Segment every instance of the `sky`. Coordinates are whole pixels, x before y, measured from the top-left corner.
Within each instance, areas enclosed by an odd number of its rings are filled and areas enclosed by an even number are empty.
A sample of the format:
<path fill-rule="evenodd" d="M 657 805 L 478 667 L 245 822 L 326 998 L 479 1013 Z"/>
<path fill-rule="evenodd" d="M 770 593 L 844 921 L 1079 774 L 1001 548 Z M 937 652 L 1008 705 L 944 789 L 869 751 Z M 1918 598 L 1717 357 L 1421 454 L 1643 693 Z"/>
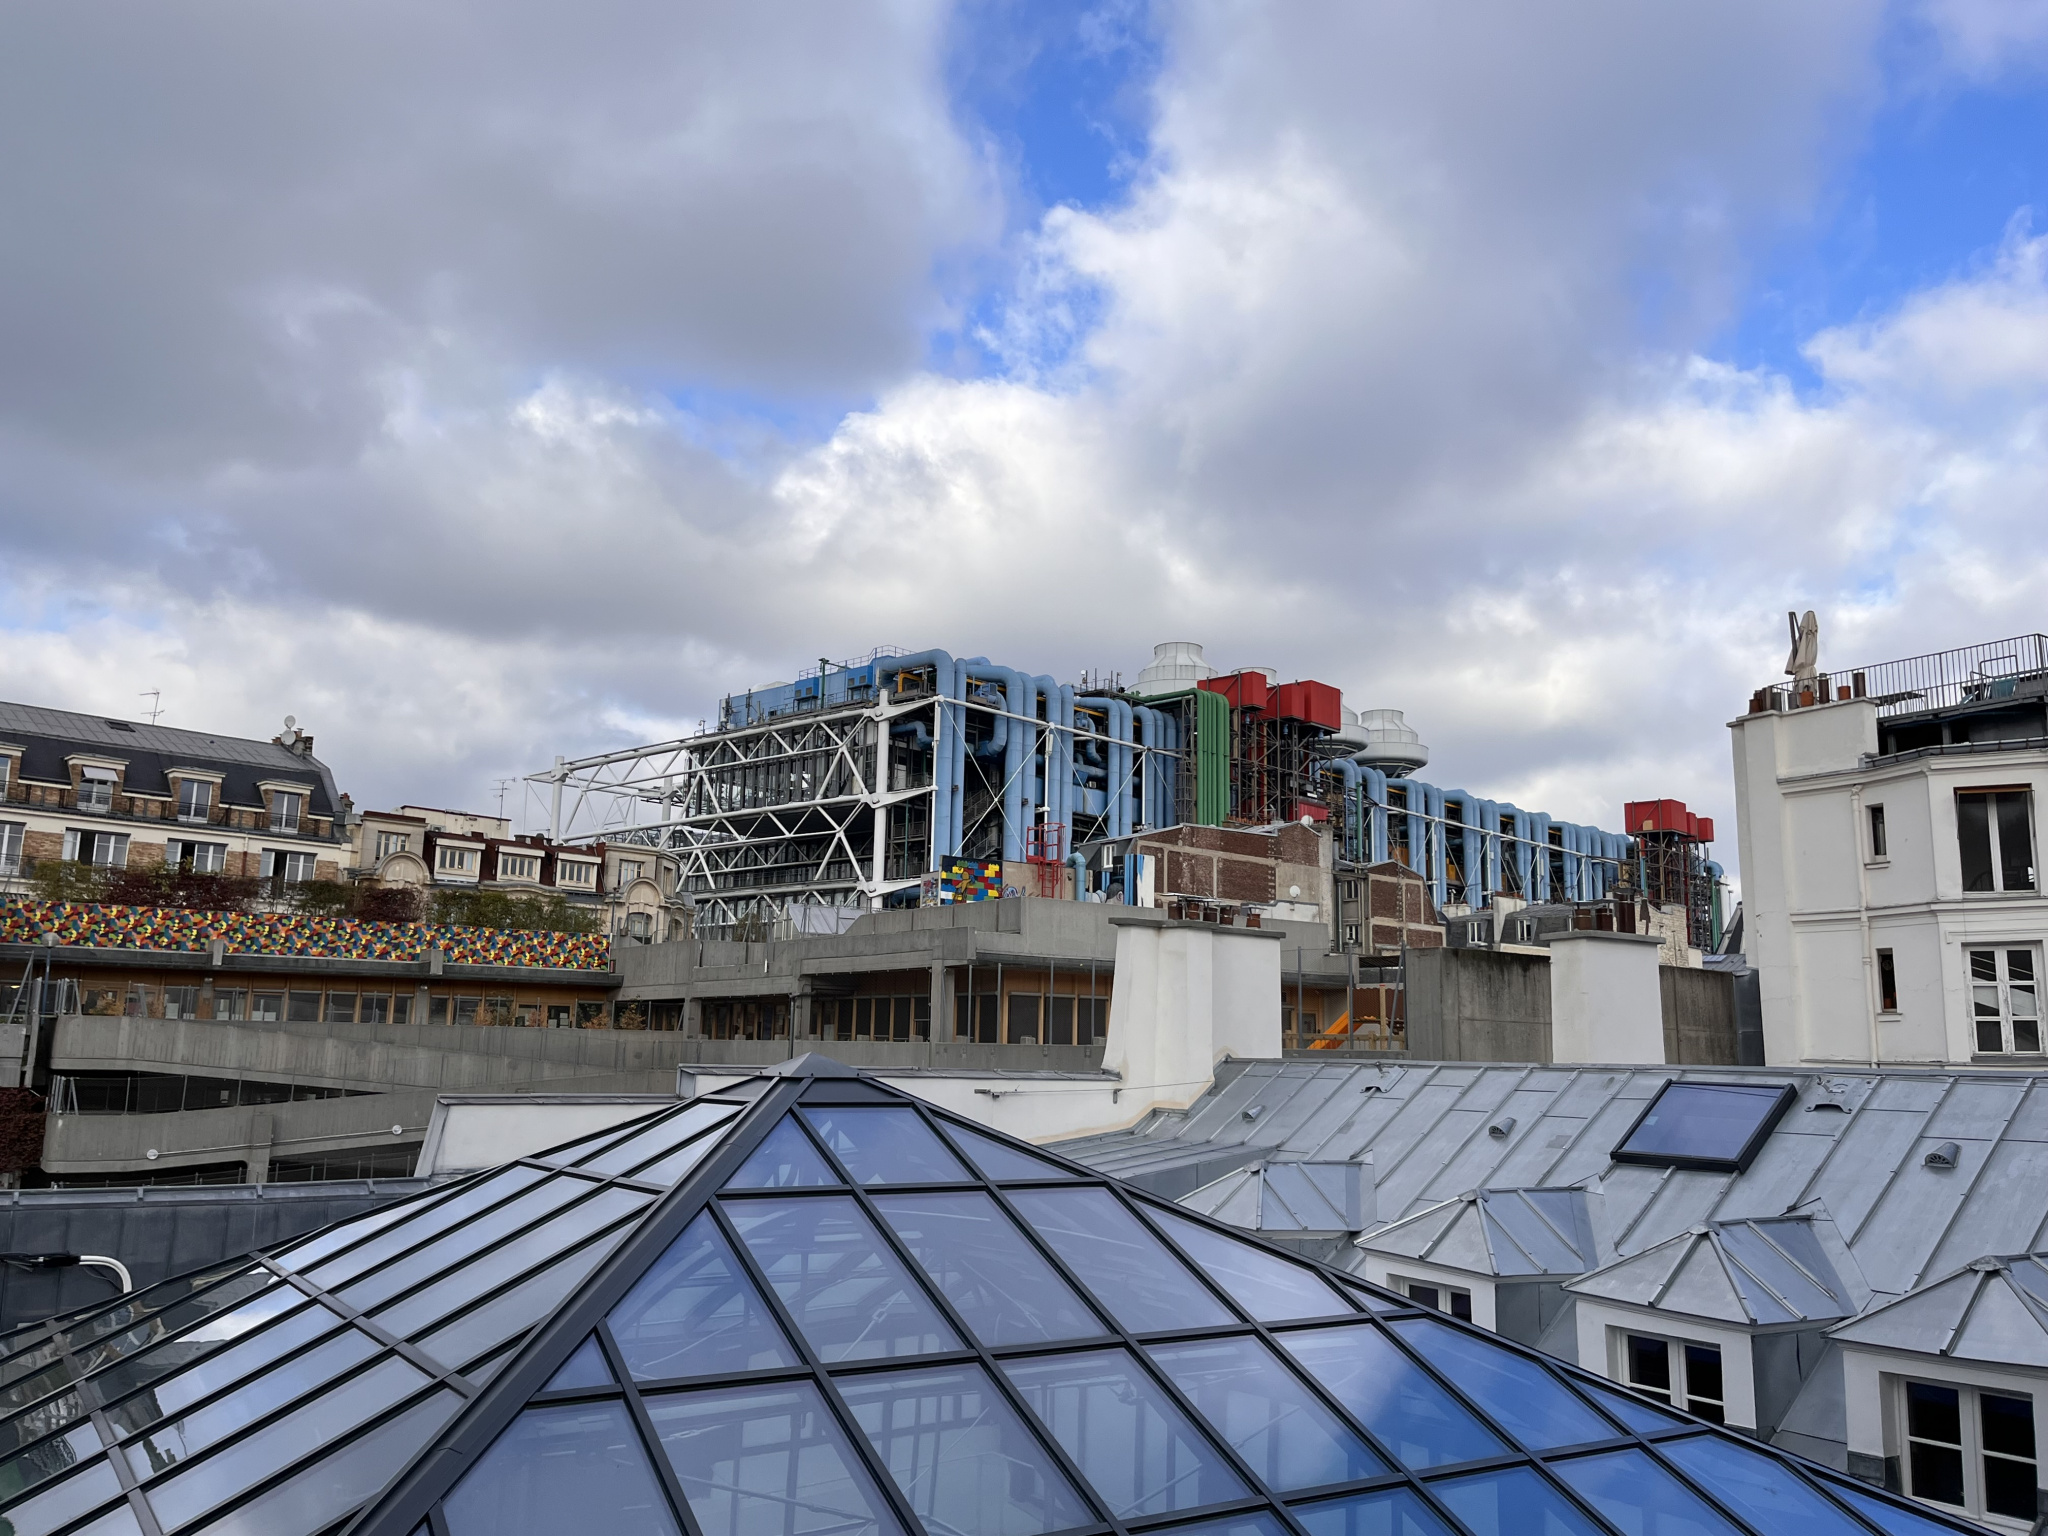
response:
<path fill-rule="evenodd" d="M 1845 667 L 2042 629 L 2048 405 L 2048 0 L 1728 0 L 1709 6 L 1281 0 L 794 0 L 773 6 L 364 0 L 346 7 L 17 0 L 0 21 L 0 698 L 267 738 L 292 714 L 359 805 L 440 804 L 538 815 L 517 780 L 554 760 L 693 732 L 723 694 L 886 645 L 984 655 L 1054 676 L 1141 669 L 1160 640 L 1200 640 L 1212 661 L 1334 682 L 1351 708 L 1401 708 L 1432 749 L 1431 781 L 1614 828 L 1624 799 L 1678 797 L 1721 821 L 1720 858 L 1735 857 L 1727 722 L 1785 663 L 1787 609 L 1820 613 L 1823 667 Z"/>

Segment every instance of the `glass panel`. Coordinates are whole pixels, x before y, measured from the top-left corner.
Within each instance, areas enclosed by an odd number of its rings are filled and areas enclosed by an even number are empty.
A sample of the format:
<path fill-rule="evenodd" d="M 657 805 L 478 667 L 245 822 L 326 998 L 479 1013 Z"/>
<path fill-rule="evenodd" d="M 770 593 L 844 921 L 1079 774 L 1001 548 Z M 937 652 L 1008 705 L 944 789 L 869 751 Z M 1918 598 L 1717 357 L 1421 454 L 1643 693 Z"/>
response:
<path fill-rule="evenodd" d="M 1391 1469 L 1256 1338 L 1240 1337 L 1151 1347 L 1148 1352 L 1215 1431 L 1224 1437 L 1269 1488 L 1291 1491 L 1382 1475 Z"/>
<path fill-rule="evenodd" d="M 1957 1536 L 1957 1528 L 1940 1522 L 1908 1506 L 1883 1497 L 1874 1492 L 1831 1479 L 1825 1479 L 1828 1490 L 1878 1526 L 1896 1536 Z"/>
<path fill-rule="evenodd" d="M 61 1475 L 97 1456 L 103 1446 L 97 1431 L 89 1422 L 35 1444 L 30 1449 L 0 1464 L 0 1509 L 29 1489 Z"/>
<path fill-rule="evenodd" d="M 797 1357 L 711 1218 L 700 1213 L 612 1311 L 608 1322 L 630 1373 L 642 1380 L 737 1372 L 796 1364 Z"/>
<path fill-rule="evenodd" d="M 839 1380 L 838 1386 L 855 1418 L 928 1531 L 990 1536 L 1033 1536 L 1094 1521 L 1082 1499 L 979 1365 L 866 1375 Z"/>
<path fill-rule="evenodd" d="M 1980 949 L 1967 951 L 1973 981 L 1996 984 L 1998 979 L 1996 950 Z"/>
<path fill-rule="evenodd" d="M 131 1463 L 140 1477 L 163 1472 L 244 1429 L 255 1420 L 323 1386 L 337 1376 L 380 1352 L 377 1343 L 352 1327 L 312 1349 L 255 1376 L 234 1391 L 167 1422 L 147 1396 L 132 1400 L 111 1417 L 125 1434 L 146 1431 L 131 1447 Z"/>
<path fill-rule="evenodd" d="M 618 1241 L 616 1234 L 589 1245 L 432 1332 L 417 1338 L 421 1348 L 444 1365 L 457 1366 L 538 1323 L 555 1309 Z"/>
<path fill-rule="evenodd" d="M 103 1457 L 83 1471 L 45 1488 L 18 1503 L 10 1504 L 1 1519 L 11 1525 L 10 1536 L 43 1536 L 101 1504 L 123 1496 L 119 1479 Z"/>
<path fill-rule="evenodd" d="M 1432 1491 L 1475 1536 L 1603 1536 L 1599 1528 L 1531 1468 L 1518 1467 L 1430 1484 Z"/>
<path fill-rule="evenodd" d="M 293 1536 L 297 1533 L 325 1532 L 384 1487 L 424 1444 L 428 1444 L 454 1416 L 463 1401 L 455 1393 L 439 1390 L 353 1441 L 333 1448 L 298 1473 L 227 1514 L 198 1528 L 193 1536 Z"/>
<path fill-rule="evenodd" d="M 1171 1398 L 1127 1352 L 1120 1348 L 1004 1362 L 1003 1371 L 1118 1519 L 1154 1515 L 1247 1497 L 1250 1490 Z"/>
<path fill-rule="evenodd" d="M 1433 1363 L 1502 1428 L 1526 1446 L 1538 1450 L 1614 1438 L 1614 1429 L 1577 1399 L 1540 1364 L 1432 1319 L 1406 1318 L 1388 1324 Z"/>
<path fill-rule="evenodd" d="M 1964 890 L 1973 892 L 1994 890 L 1994 882 L 1990 832 L 1989 797 L 1982 794 L 1958 794 L 1956 799 L 1960 859 Z"/>
<path fill-rule="evenodd" d="M 813 1382 L 757 1388 L 730 1388 L 648 1398 L 647 1406 L 659 1440 L 680 1482 L 702 1536 L 897 1536 L 902 1531 Z"/>
<path fill-rule="evenodd" d="M 1683 1347 L 1686 1381 L 1686 1407 L 1696 1416 L 1718 1423 L 1723 1421 L 1722 1361 L 1719 1347 L 1686 1343 Z"/>
<path fill-rule="evenodd" d="M 1405 1489 L 1389 1489 L 1345 1499 L 1294 1507 L 1293 1513 L 1309 1536 L 1450 1536 L 1449 1528 L 1413 1493 Z"/>
<path fill-rule="evenodd" d="M 739 1112 L 738 1107 L 724 1104 L 695 1104 L 681 1110 L 578 1165 L 588 1171 L 609 1176 L 623 1175 L 681 1147 L 688 1142 L 735 1118 Z M 706 1143 L 714 1145 L 717 1138 L 711 1136 Z"/>
<path fill-rule="evenodd" d="M 2002 792 L 1995 797 L 2000 859 L 2001 890 L 2024 891 L 2034 889 L 2033 853 L 2030 826 L 2030 792 Z"/>
<path fill-rule="evenodd" d="M 1142 1332 L 1223 1324 L 1237 1321 L 1165 1246 L 1106 1190 L 1095 1188 L 1016 1190 L 1010 1200 L 1067 1265 L 1128 1330 Z"/>
<path fill-rule="evenodd" d="M 724 1132 L 705 1135 L 652 1164 L 637 1170 L 632 1176 L 637 1180 L 658 1185 L 672 1186 L 695 1168 L 724 1143 Z"/>
<path fill-rule="evenodd" d="M 1508 1453 L 1505 1445 L 1370 1324 L 1356 1324 L 1281 1335 L 1281 1343 L 1358 1419 L 1408 1467 L 1423 1468 Z"/>
<path fill-rule="evenodd" d="M 140 1527 L 129 1504 L 123 1503 L 85 1526 L 76 1529 L 71 1536 L 141 1536 Z"/>
<path fill-rule="evenodd" d="M 309 1240 L 306 1246 L 284 1251 L 283 1262 L 332 1289 L 411 1246 L 446 1230 L 499 1202 L 509 1200 L 548 1175 L 515 1163 L 446 1200 L 420 1206 L 407 1202 L 397 1214 L 407 1219 L 340 1257 L 315 1263 L 368 1232 L 388 1225 L 382 1220 L 358 1228 L 364 1217 Z"/>
<path fill-rule="evenodd" d="M 435 1236 L 416 1251 L 397 1257 L 377 1271 L 334 1288 L 340 1296 L 365 1311 L 413 1286 L 455 1269 L 474 1259 L 483 1249 L 521 1229 L 544 1220 L 591 1191 L 589 1184 L 559 1175 L 498 1208 L 447 1231 L 436 1225 Z M 391 1234 L 396 1246 L 408 1237 L 415 1241 L 430 1235 L 423 1230 Z M 604 1191 L 600 1198 L 641 1198 L 622 1191 Z M 310 1277 L 325 1285 L 328 1278 L 316 1269 Z"/>
<path fill-rule="evenodd" d="M 103 1403 L 155 1381 L 155 1398 L 167 1414 L 222 1387 L 259 1366 L 339 1325 L 339 1319 L 323 1308 L 313 1306 L 293 1287 L 275 1284 L 232 1310 L 212 1317 L 173 1339 L 97 1375 L 96 1386 Z M 259 1328 L 265 1331 L 230 1347 L 223 1347 Z M 288 1320 L 264 1328 L 282 1315 Z M 160 1379 L 180 1371 L 173 1381 Z"/>
<path fill-rule="evenodd" d="M 848 1196 L 824 1195 L 731 1203 L 727 1212 L 799 1327 L 822 1358 L 829 1361 L 924 1353 L 961 1347 L 936 1308 Z"/>
<path fill-rule="evenodd" d="M 678 1536 L 676 1522 L 623 1403 L 602 1403 L 529 1407 L 504 1431 L 443 1502 L 450 1536 L 507 1536 L 600 1529 L 608 1536 Z"/>
<path fill-rule="evenodd" d="M 977 1131 L 947 1121 L 945 1125 L 946 1134 L 968 1157 L 985 1177 L 998 1182 L 1048 1178 L 1069 1179 L 1076 1176 L 1056 1163 Z"/>
<path fill-rule="evenodd" d="M 733 1190 L 829 1186 L 840 1184 L 840 1179 L 794 1121 L 786 1119 L 774 1127 L 724 1187 Z"/>
<path fill-rule="evenodd" d="M 578 1247 L 599 1230 L 644 1210 L 651 1202 L 650 1196 L 611 1186 L 545 1224 L 485 1254 L 465 1255 L 460 1261 L 453 1253 L 445 1254 L 451 1272 L 377 1314 L 380 1325 L 408 1337 L 461 1308 L 518 1275 Z M 373 1293 L 387 1288 L 381 1275 L 364 1284 Z M 614 1229 L 602 1243 L 607 1248 L 623 1235 L 623 1229 Z M 343 1295 L 354 1301 L 353 1289 Z"/>
<path fill-rule="evenodd" d="M 1672 1081 L 1666 1082 L 1649 1110 L 1612 1154 L 1617 1158 L 1656 1161 L 1683 1159 L 1734 1165 L 1752 1138 L 1775 1117 L 1785 1098 L 1782 1087 Z"/>
<path fill-rule="evenodd" d="M 966 1181 L 973 1177 L 912 1108 L 877 1106 L 802 1110 L 810 1126 L 855 1179 L 862 1185 Z"/>
<path fill-rule="evenodd" d="M 1861 1527 L 1802 1480 L 1780 1460 L 1718 1436 L 1705 1436 L 1662 1442 L 1658 1449 L 1741 1518 L 1760 1531 L 1800 1532 L 1802 1536 L 1861 1536 Z"/>
<path fill-rule="evenodd" d="M 982 1342 L 991 1345 L 1098 1337 L 1108 1331 L 989 1195 L 979 1192 L 937 1193 L 879 1197 L 876 1202 L 885 1219 Z"/>
<path fill-rule="evenodd" d="M 1313 1270 L 1170 1213 L 1151 1208 L 1148 1213 L 1164 1227 L 1169 1237 L 1204 1271 L 1254 1317 L 1266 1322 L 1353 1314 L 1355 1310 Z"/>
<path fill-rule="evenodd" d="M 1172 1528 L 1172 1536 L 1285 1536 L 1284 1529 L 1276 1517 L 1263 1511 L 1200 1521 Z"/>
<path fill-rule="evenodd" d="M 583 1341 L 569 1359 L 549 1380 L 542 1390 L 547 1392 L 610 1387 L 614 1384 L 614 1379 L 594 1334 Z"/>
<path fill-rule="evenodd" d="M 108 1410 L 110 1419 L 122 1430 L 129 1433 L 177 1413 L 211 1394 L 225 1389 L 254 1372 L 271 1369 L 281 1357 L 345 1326 L 340 1319 L 325 1308 L 308 1303 L 273 1327 L 215 1355 L 201 1357 L 198 1362 Z M 138 1366 L 155 1363 L 165 1352 L 160 1350 L 134 1364 Z"/>
<path fill-rule="evenodd" d="M 149 1498 L 166 1530 L 184 1524 L 255 1484 L 303 1459 L 319 1454 L 343 1433 L 387 1410 L 428 1380 L 404 1361 L 390 1358 L 331 1389 L 284 1416 L 226 1445 L 216 1454 L 148 1485 Z"/>
<path fill-rule="evenodd" d="M 1635 1395 L 1607 1389 L 1575 1377 L 1573 1383 L 1625 1425 L 1638 1432 L 1651 1433 L 1685 1425 L 1686 1420 L 1656 1407 Z"/>
<path fill-rule="evenodd" d="M 1668 1401 L 1671 1384 L 1670 1347 L 1668 1341 L 1658 1337 L 1628 1335 L 1625 1342 L 1625 1374 L 1630 1385 L 1648 1392 L 1658 1392 Z"/>
<path fill-rule="evenodd" d="M 1735 1528 L 1641 1450 L 1624 1450 L 1551 1463 L 1553 1471 L 1626 1536 L 1735 1536 Z"/>

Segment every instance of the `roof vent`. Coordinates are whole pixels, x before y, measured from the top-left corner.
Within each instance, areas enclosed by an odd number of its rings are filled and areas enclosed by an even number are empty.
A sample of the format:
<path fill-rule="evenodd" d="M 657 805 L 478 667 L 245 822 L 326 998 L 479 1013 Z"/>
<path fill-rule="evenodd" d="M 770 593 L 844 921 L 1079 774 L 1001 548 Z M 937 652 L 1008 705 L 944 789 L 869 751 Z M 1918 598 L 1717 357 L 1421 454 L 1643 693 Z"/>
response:
<path fill-rule="evenodd" d="M 1246 1121 L 1255 1121 L 1263 1112 L 1263 1106 L 1255 1104 L 1242 1111 L 1242 1118 Z"/>
<path fill-rule="evenodd" d="M 103 722 L 112 729 L 125 732 L 133 733 L 135 728 L 132 724 L 114 720 L 108 720 Z"/>
<path fill-rule="evenodd" d="M 1948 1141 L 1938 1145 L 1926 1153 L 1923 1159 L 1923 1165 L 1931 1169 L 1951 1170 L 1957 1167 L 1960 1159 L 1960 1147 L 1956 1142 Z"/>
<path fill-rule="evenodd" d="M 1497 1140 L 1504 1140 L 1511 1134 L 1517 1122 L 1514 1117 L 1508 1115 L 1488 1126 L 1488 1135 Z"/>
<path fill-rule="evenodd" d="M 1847 1113 L 1847 1106 L 1839 1101 L 1832 1099 L 1819 1099 L 1804 1106 L 1807 1112 L 1829 1111 L 1841 1113 Z"/>

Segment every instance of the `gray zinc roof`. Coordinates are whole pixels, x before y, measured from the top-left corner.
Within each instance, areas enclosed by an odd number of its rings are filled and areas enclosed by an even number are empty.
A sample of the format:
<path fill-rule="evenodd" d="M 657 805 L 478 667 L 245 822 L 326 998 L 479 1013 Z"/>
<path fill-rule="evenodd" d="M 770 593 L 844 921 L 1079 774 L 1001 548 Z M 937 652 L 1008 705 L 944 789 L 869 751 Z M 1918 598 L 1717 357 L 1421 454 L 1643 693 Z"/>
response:
<path fill-rule="evenodd" d="M 1580 1189 L 1490 1189 L 1471 1192 L 1378 1229 L 1361 1245 L 1378 1254 L 1414 1259 L 1502 1277 L 1578 1276 L 1599 1262 L 1587 1192 Z"/>
<path fill-rule="evenodd" d="M 2036 1253 L 2009 1257 L 1986 1256 L 1831 1330 L 1831 1336 L 1843 1343 L 1899 1348 L 1995 1363 L 2048 1367 L 2048 1254 Z"/>
<path fill-rule="evenodd" d="M 1372 1223 L 1369 1168 L 1357 1162 L 1260 1162 L 1231 1173 L 1184 1197 L 1180 1204 L 1247 1230 L 1331 1236 L 1356 1233 Z"/>
<path fill-rule="evenodd" d="M 1830 1222 L 1802 1215 L 1784 1218 L 1704 1224 L 1567 1284 L 1566 1289 L 1590 1297 L 1740 1324 L 1764 1326 L 1837 1321 L 1854 1316 L 1870 1299 Z"/>
<path fill-rule="evenodd" d="M 1830 1216 L 1860 1278 L 1882 1302 L 1987 1253 L 2048 1252 L 2048 1074 L 1923 1069 L 1783 1070 L 1422 1063 L 1380 1064 L 1288 1060 L 1228 1063 L 1210 1092 L 1184 1113 L 1158 1115 L 1132 1130 L 1065 1143 L 1062 1153 L 1174 1199 L 1254 1161 L 1371 1159 L 1376 1217 L 1389 1225 L 1470 1192 L 1579 1186 L 1598 1194 L 1600 1262 L 1638 1255 L 1698 1228 L 1805 1213 Z M 1672 1079 L 1794 1084 L 1798 1096 L 1748 1168 L 1741 1173 L 1616 1164 L 1608 1156 L 1661 1086 Z M 1929 1167 L 1925 1155 L 1946 1141 L 1958 1144 L 1955 1167 Z"/>

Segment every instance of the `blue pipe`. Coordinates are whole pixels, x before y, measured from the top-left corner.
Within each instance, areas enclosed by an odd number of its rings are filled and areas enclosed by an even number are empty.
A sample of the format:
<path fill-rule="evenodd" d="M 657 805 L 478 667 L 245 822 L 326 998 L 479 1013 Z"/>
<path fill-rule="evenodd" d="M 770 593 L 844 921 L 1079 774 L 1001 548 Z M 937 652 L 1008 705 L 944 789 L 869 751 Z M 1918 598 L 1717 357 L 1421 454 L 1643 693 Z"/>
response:
<path fill-rule="evenodd" d="M 1056 734 L 1059 748 L 1059 768 L 1054 777 L 1059 803 L 1058 820 L 1065 826 L 1069 850 L 1072 845 L 1075 818 L 1073 813 L 1075 781 L 1074 766 L 1075 739 L 1074 732 L 1076 687 L 1071 684 L 1061 684 L 1058 690 L 1059 730 Z M 1080 893 L 1082 886 L 1077 882 L 1076 895 Z"/>
<path fill-rule="evenodd" d="M 1553 820 L 1546 812 L 1525 813 L 1529 824 L 1529 835 L 1535 847 L 1531 854 L 1533 866 L 1532 883 L 1528 888 L 1534 901 L 1547 902 L 1551 899 L 1550 831 Z"/>
<path fill-rule="evenodd" d="M 1107 819 L 1103 834 L 1108 837 L 1122 837 L 1130 834 L 1130 770 L 1132 721 L 1131 706 L 1125 701 L 1104 696 L 1077 697 L 1077 704 L 1099 709 L 1105 713 L 1109 740 L 1107 755 Z"/>
<path fill-rule="evenodd" d="M 1156 710 L 1140 705 L 1133 708 L 1136 738 L 1143 749 L 1137 760 L 1139 803 L 1138 827 L 1148 829 L 1158 826 L 1156 787 L 1157 771 L 1155 749 L 1162 745 L 1160 718 Z"/>

